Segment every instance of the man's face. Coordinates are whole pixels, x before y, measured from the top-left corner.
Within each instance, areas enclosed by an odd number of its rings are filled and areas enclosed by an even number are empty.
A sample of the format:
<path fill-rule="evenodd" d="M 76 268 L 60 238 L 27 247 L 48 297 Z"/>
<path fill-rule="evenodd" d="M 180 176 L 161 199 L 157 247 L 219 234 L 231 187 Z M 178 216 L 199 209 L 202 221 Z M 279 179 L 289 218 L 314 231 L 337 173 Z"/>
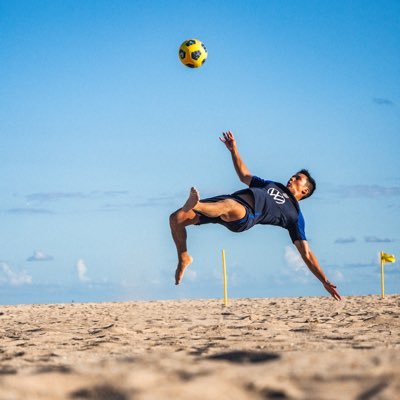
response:
<path fill-rule="evenodd" d="M 308 187 L 306 186 L 307 182 L 307 178 L 304 174 L 300 173 L 297 173 L 291 177 L 287 183 L 287 187 L 290 191 L 296 198 L 301 198 L 305 196 L 309 191 Z"/>

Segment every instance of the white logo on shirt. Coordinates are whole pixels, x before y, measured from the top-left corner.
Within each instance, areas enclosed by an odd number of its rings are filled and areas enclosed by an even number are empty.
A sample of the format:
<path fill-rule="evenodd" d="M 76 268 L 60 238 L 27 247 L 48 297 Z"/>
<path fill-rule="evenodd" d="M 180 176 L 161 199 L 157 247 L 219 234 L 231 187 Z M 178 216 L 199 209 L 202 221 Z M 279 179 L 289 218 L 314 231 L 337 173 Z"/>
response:
<path fill-rule="evenodd" d="M 267 191 L 267 192 L 270 196 L 274 198 L 274 201 L 278 204 L 283 204 L 285 203 L 285 199 L 282 193 L 277 190 L 278 189 L 273 188 L 269 188 Z"/>

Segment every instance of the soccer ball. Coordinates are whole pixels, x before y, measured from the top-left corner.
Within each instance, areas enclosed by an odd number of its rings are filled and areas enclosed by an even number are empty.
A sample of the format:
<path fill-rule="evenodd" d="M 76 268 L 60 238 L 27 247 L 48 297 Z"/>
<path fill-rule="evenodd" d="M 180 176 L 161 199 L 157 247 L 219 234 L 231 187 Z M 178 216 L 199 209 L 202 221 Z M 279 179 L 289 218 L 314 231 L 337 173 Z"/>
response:
<path fill-rule="evenodd" d="M 200 41 L 196 39 L 190 39 L 183 42 L 179 49 L 179 58 L 182 63 L 186 66 L 192 68 L 197 68 L 203 65 L 207 58 L 208 54 L 207 50 L 204 44 Z"/>

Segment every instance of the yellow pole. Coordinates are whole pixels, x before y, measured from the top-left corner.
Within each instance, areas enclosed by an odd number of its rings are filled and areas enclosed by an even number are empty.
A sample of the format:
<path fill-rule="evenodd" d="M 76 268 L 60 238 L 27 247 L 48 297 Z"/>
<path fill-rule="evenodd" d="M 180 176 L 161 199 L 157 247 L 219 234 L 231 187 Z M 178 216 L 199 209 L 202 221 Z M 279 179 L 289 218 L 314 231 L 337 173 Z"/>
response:
<path fill-rule="evenodd" d="M 380 252 L 381 271 L 381 294 L 382 300 L 384 297 L 384 262 L 382 256 L 382 252 Z"/>
<path fill-rule="evenodd" d="M 222 260 L 223 272 L 224 290 L 224 305 L 226 306 L 228 305 L 227 288 L 227 283 L 226 264 L 225 255 L 225 251 L 223 248 L 222 253 Z"/>

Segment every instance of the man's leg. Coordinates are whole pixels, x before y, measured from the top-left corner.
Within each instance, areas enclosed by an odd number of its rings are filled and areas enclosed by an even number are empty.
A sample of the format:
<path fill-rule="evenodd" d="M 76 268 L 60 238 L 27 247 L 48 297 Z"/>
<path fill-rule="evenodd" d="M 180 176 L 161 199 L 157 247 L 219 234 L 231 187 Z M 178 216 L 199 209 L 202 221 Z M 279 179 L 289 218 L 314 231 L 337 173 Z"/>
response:
<path fill-rule="evenodd" d="M 198 211 L 202 214 L 212 218 L 220 217 L 223 221 L 227 222 L 231 222 L 239 220 L 245 217 L 246 213 L 246 208 L 242 204 L 237 201 L 233 199 L 227 199 L 219 201 L 213 202 L 201 202 L 199 193 L 196 189 L 192 187 L 188 199 L 182 208 L 182 210 L 191 210 Z"/>
<path fill-rule="evenodd" d="M 226 222 L 230 222 L 238 220 L 242 218 L 246 215 L 246 210 L 244 206 L 232 199 L 228 199 L 216 202 L 202 203 L 198 192 L 195 188 L 192 188 L 188 198 L 183 207 L 170 215 L 170 224 L 172 236 L 176 246 L 178 255 L 178 265 L 175 274 L 176 285 L 178 285 L 182 279 L 186 268 L 190 265 L 193 260 L 187 250 L 187 237 L 186 226 L 192 225 L 199 222 L 199 216 L 193 211 L 198 211 L 209 217 L 219 217 Z"/>
<path fill-rule="evenodd" d="M 199 216 L 192 210 L 184 211 L 183 209 L 179 209 L 170 216 L 170 224 L 172 236 L 177 250 L 178 258 L 178 263 L 177 268 L 175 274 L 175 284 L 178 285 L 182 279 L 185 269 L 192 263 L 193 259 L 189 254 L 187 250 L 187 237 L 186 226 L 196 224 L 199 220 Z"/>

